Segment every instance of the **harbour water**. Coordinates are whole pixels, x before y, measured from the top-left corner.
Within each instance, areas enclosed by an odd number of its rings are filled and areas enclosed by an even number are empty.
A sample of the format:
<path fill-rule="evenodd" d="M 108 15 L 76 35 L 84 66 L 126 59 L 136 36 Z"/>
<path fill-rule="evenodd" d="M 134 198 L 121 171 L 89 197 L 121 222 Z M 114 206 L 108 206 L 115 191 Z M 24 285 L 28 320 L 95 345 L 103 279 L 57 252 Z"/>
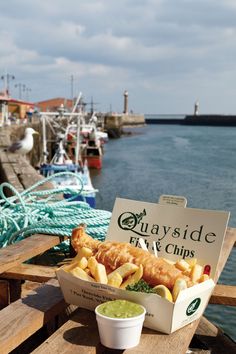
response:
<path fill-rule="evenodd" d="M 99 172 L 93 171 L 92 178 L 94 187 L 100 189 L 97 198 L 97 208 L 112 211 L 116 197 L 126 198 L 151 202 L 157 202 L 161 194 L 167 194 L 178 195 L 187 197 L 189 207 L 205 209 L 231 211 L 229 226 L 236 228 L 236 128 L 227 127 L 166 125 L 153 124 L 140 128 L 129 129 L 133 134 L 114 140 L 110 140 L 105 147 L 105 152 L 103 160 L 103 169 Z M 220 327 L 236 341 L 236 308 L 218 305 L 208 305 L 205 314 L 207 318 Z M 218 283 L 236 285 L 236 274 L 235 270 L 236 250 L 234 248 Z"/>

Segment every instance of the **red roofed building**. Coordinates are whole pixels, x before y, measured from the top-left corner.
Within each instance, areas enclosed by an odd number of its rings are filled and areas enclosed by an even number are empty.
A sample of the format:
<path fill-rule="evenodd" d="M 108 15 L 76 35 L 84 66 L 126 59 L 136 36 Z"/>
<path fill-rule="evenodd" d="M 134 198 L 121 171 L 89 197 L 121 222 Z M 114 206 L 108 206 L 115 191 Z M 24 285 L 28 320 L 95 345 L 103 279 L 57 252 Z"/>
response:
<path fill-rule="evenodd" d="M 34 111 L 34 105 L 33 103 L 15 99 L 11 98 L 11 97 L 4 93 L 0 93 L 0 125 L 6 124 L 9 117 L 14 117 L 17 119 L 25 119 L 28 112 L 30 112 Z"/>
<path fill-rule="evenodd" d="M 71 111 L 74 105 L 74 104 L 73 100 L 64 98 L 54 98 L 48 100 L 42 101 L 35 103 L 35 105 L 38 109 L 39 111 L 44 112 L 48 111 L 52 112 L 56 111 L 63 105 L 65 109 Z"/>

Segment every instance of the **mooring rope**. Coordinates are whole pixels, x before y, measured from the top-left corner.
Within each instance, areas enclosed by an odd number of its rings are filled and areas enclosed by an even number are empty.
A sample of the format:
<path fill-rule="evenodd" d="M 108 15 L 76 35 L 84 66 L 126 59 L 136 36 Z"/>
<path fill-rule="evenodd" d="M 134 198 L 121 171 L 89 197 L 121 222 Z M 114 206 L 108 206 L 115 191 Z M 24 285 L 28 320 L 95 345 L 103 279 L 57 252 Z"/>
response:
<path fill-rule="evenodd" d="M 85 192 L 82 179 L 78 174 L 71 172 L 60 172 L 41 180 L 29 188 L 20 193 L 10 184 L 5 182 L 0 185 L 0 248 L 17 242 L 36 233 L 63 236 L 71 236 L 72 230 L 82 223 L 86 224 L 86 232 L 91 236 L 102 241 L 105 239 L 111 215 L 110 211 L 101 210 L 92 208 L 84 201 L 79 201 L 75 200 L 78 195 L 84 196 Z M 56 176 L 66 176 L 70 175 L 79 180 L 79 188 L 75 192 L 75 189 L 69 186 L 63 186 L 50 189 L 43 189 L 37 190 L 38 187 L 52 180 Z M 71 194 L 70 199 L 59 198 L 60 194 Z M 8 188 L 11 192 L 12 197 L 7 197 L 4 192 Z"/>

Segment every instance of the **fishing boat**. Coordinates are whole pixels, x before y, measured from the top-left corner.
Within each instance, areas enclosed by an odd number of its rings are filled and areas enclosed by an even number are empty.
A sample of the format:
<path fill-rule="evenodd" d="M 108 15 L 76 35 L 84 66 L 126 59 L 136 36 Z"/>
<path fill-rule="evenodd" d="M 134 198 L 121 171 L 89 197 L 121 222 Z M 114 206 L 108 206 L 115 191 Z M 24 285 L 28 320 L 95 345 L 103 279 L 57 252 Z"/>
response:
<path fill-rule="evenodd" d="M 80 140 L 77 138 L 74 150 L 74 159 L 72 160 L 68 154 L 65 147 L 67 143 L 67 134 L 68 130 L 67 127 L 63 129 L 59 121 L 58 112 L 52 113 L 44 112 L 46 113 L 41 113 L 43 147 L 43 160 L 40 166 L 40 173 L 45 177 L 49 177 L 54 186 L 58 188 L 67 189 L 67 190 L 64 194 L 64 198 L 83 201 L 87 202 L 93 209 L 96 205 L 96 194 L 99 190 L 94 189 L 91 180 L 87 162 L 85 158 L 82 162 L 80 155 Z M 52 159 L 48 162 L 49 153 L 47 147 L 47 132 L 46 125 L 54 131 L 56 142 L 56 150 Z M 73 113 L 79 123 L 80 120 L 80 114 Z M 77 124 L 77 130 L 80 130 L 79 124 Z M 70 118 L 72 114 L 68 114 Z"/>
<path fill-rule="evenodd" d="M 102 162 L 104 150 L 103 145 L 108 140 L 108 136 L 106 132 L 102 132 L 97 129 L 96 122 L 96 117 L 92 116 L 87 124 L 86 124 L 84 119 L 81 120 L 80 125 L 79 135 L 80 145 L 80 153 L 83 164 L 86 160 L 89 168 L 102 169 Z M 78 141 L 77 136 L 78 131 L 76 123 L 68 126 L 67 132 L 66 137 L 67 135 L 68 154 L 71 159 L 74 160 L 75 152 L 76 145 Z"/>
<path fill-rule="evenodd" d="M 90 140 L 89 142 L 81 146 L 81 154 L 83 163 L 85 161 L 89 162 L 88 163 L 88 167 L 91 168 L 100 169 L 102 168 L 102 164 L 103 152 L 101 145 L 95 144 L 93 143 L 95 142 Z"/>
<path fill-rule="evenodd" d="M 89 120 L 90 121 L 86 124 L 84 119 L 82 120 L 81 125 L 81 133 L 80 133 L 82 138 L 85 139 L 92 135 L 93 133 L 93 139 L 100 143 L 103 146 L 104 143 L 108 142 L 108 133 L 101 130 L 101 128 L 97 127 L 97 118 L 94 112 Z"/>
<path fill-rule="evenodd" d="M 52 160 L 48 163 L 42 163 L 40 166 L 40 173 L 45 177 L 54 177 L 50 179 L 51 183 L 56 187 L 65 190 L 63 195 L 65 199 L 71 199 L 79 201 L 84 201 L 88 203 L 94 209 L 96 205 L 96 193 L 99 191 L 95 189 L 92 184 L 88 167 L 86 162 L 82 165 L 73 163 L 69 158 L 63 146 L 63 142 L 62 139 L 59 143 L 58 148 Z"/>
<path fill-rule="evenodd" d="M 72 163 L 68 164 L 42 164 L 40 168 L 40 173 L 45 177 L 54 176 L 50 180 L 53 185 L 57 188 L 62 188 L 64 191 L 63 195 L 65 199 L 77 200 L 78 201 L 83 201 L 89 204 L 91 208 L 96 208 L 96 194 L 99 190 L 94 189 L 91 180 L 89 172 L 87 167 L 82 168 L 79 166 Z"/>

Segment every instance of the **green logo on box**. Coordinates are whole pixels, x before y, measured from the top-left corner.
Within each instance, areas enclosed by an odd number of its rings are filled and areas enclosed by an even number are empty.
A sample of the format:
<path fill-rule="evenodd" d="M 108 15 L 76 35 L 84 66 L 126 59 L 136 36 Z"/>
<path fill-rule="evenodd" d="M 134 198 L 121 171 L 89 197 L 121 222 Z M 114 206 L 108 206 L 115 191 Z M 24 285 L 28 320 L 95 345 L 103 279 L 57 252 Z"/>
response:
<path fill-rule="evenodd" d="M 201 301 L 201 299 L 199 298 L 194 299 L 192 302 L 191 302 L 187 308 L 186 313 L 187 316 L 191 316 L 192 315 L 196 312 L 200 305 Z"/>

